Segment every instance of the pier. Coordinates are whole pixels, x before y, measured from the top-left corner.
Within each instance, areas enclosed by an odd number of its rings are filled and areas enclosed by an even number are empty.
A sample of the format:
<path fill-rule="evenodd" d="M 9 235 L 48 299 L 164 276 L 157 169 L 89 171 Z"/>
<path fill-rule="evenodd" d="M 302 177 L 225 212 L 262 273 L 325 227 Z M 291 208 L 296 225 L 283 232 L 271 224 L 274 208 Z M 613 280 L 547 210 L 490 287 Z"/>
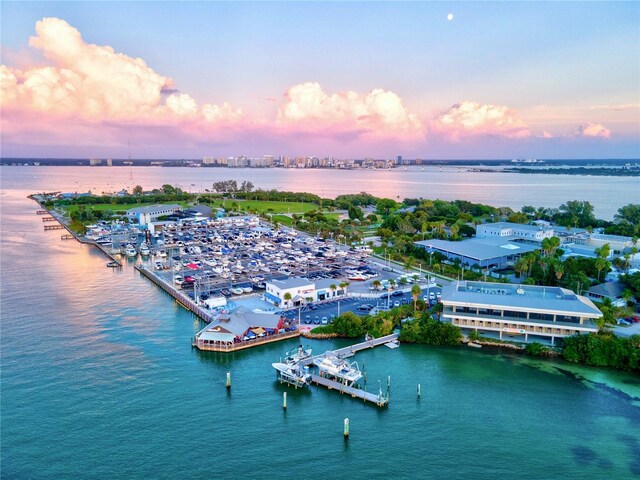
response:
<path fill-rule="evenodd" d="M 60 224 L 57 224 L 53 225 L 44 225 L 44 229 L 45 231 L 49 230 L 53 230 L 64 229 L 66 228 L 62 225 Z"/>
<path fill-rule="evenodd" d="M 311 374 L 311 379 L 312 383 L 326 387 L 330 390 L 336 390 L 343 394 L 351 395 L 352 398 L 358 398 L 381 407 L 387 406 L 389 401 L 389 396 L 381 391 L 377 394 L 374 394 L 358 388 L 350 387 L 336 381 L 315 374 Z"/>
<path fill-rule="evenodd" d="M 331 353 L 341 358 L 347 358 L 352 356 L 359 351 L 397 341 L 399 336 L 396 332 L 389 335 L 373 339 L 367 340 L 363 342 L 338 349 L 326 353 Z M 307 366 L 313 363 L 313 359 L 322 357 L 326 354 L 322 354 L 311 357 L 305 359 L 300 362 L 303 366 Z"/>
<path fill-rule="evenodd" d="M 354 398 L 358 398 L 381 407 L 387 406 L 389 402 L 389 393 L 383 393 L 381 389 L 377 394 L 372 393 L 355 386 L 349 386 L 336 380 L 331 379 L 321 375 L 311 374 L 311 383 L 316 385 L 323 386 L 331 390 L 335 390 L 343 394 L 347 394 Z M 360 351 L 389 343 L 398 341 L 399 334 L 395 333 L 383 337 L 368 339 L 364 342 L 352 345 L 303 359 L 299 362 L 301 366 L 308 366 L 313 364 L 314 359 L 321 358 L 328 354 L 334 355 L 340 358 L 348 358 Z"/>
<path fill-rule="evenodd" d="M 52 216 L 44 216 L 46 217 L 42 217 L 42 221 L 45 222 L 53 222 L 58 220 Z"/>

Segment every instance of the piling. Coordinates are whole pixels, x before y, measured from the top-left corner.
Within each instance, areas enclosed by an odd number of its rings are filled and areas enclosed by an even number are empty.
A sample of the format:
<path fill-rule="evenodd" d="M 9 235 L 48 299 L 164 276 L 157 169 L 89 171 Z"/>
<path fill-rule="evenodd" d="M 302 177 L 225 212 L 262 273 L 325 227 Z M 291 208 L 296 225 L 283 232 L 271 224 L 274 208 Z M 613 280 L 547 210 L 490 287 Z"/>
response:
<path fill-rule="evenodd" d="M 344 420 L 344 436 L 345 440 L 348 440 L 349 436 L 349 420 L 350 419 L 346 418 Z"/>
<path fill-rule="evenodd" d="M 227 372 L 226 377 L 226 388 L 229 390 L 231 387 L 231 373 L 229 372 Z"/>
<path fill-rule="evenodd" d="M 419 399 L 421 395 L 421 386 L 419 383 L 417 386 L 417 395 Z"/>
<path fill-rule="evenodd" d="M 283 392 L 283 409 L 286 410 L 287 408 L 287 393 L 285 392 Z"/>

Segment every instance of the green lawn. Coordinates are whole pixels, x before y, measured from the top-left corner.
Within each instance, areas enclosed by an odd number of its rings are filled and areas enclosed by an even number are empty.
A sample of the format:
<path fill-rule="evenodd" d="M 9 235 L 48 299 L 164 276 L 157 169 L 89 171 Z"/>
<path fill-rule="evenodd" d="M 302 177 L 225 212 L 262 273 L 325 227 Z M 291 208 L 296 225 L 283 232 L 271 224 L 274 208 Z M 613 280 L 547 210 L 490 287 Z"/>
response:
<path fill-rule="evenodd" d="M 135 203 L 117 204 L 112 204 L 101 204 L 85 205 L 86 209 L 91 209 L 103 211 L 125 211 L 132 208 L 156 205 L 156 204 Z M 68 205 L 63 207 L 66 212 L 70 213 L 77 210 L 80 205 Z M 184 207 L 188 207 L 188 203 L 183 201 L 176 202 L 164 202 L 160 204 L 179 204 Z"/>
<path fill-rule="evenodd" d="M 229 199 L 225 200 L 216 200 L 210 204 L 213 208 L 221 207 L 231 209 L 235 202 L 241 210 L 249 210 L 268 213 L 294 213 L 301 214 L 319 208 L 317 204 L 302 202 L 267 201 L 245 200 L 240 200 Z"/>

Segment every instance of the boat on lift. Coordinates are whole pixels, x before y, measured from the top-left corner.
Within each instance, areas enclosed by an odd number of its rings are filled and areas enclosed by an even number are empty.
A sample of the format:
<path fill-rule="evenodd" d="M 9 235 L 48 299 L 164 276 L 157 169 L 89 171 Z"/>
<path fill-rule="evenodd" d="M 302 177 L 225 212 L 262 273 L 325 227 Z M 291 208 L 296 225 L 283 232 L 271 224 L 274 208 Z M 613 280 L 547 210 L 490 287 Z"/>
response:
<path fill-rule="evenodd" d="M 272 364 L 276 372 L 278 380 L 288 383 L 297 387 L 303 387 L 311 383 L 311 376 L 306 369 L 297 364 L 276 362 Z"/>
<path fill-rule="evenodd" d="M 301 345 L 297 346 L 299 347 L 293 349 L 286 353 L 284 363 L 296 364 L 303 360 L 311 357 L 312 353 L 312 349 L 306 349 Z"/>
<path fill-rule="evenodd" d="M 321 357 L 315 358 L 313 362 L 318 368 L 321 376 L 332 378 L 347 386 L 351 386 L 363 377 L 362 373 L 358 367 L 357 362 L 350 363 L 343 359 L 330 353 L 328 353 Z"/>

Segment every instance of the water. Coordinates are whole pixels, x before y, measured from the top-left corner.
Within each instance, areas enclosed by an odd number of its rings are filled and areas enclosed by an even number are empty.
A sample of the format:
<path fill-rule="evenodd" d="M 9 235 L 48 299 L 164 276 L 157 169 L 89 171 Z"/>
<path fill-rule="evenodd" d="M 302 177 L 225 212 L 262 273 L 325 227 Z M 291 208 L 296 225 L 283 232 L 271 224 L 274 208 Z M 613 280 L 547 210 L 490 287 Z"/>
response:
<path fill-rule="evenodd" d="M 72 241 L 60 241 L 60 231 L 44 232 L 34 204 L 25 198 L 25 192 L 11 188 L 3 167 L 1 206 L 1 371 L 2 403 L 0 431 L 2 478 L 11 478 L 281 478 L 416 478 L 505 478 L 624 479 L 640 477 L 640 377 L 628 374 L 462 348 L 449 349 L 404 345 L 394 351 L 383 347 L 357 354 L 357 360 L 366 367 L 370 391 L 391 374 L 391 405 L 384 410 L 317 387 L 302 391 L 280 386 L 270 365 L 297 342 L 284 342 L 230 355 L 198 352 L 190 347 L 190 338 L 203 325 L 128 266 L 120 271 L 106 268 L 106 259 L 96 250 Z M 319 352 L 349 342 L 306 342 Z M 351 439 L 346 444 L 341 437 L 344 417 L 351 421 Z M 231 370 L 233 386 L 229 394 L 224 387 L 226 372 Z M 288 391 L 288 410 L 282 412 L 282 391 Z M 422 384 L 422 399 L 417 399 L 416 384 Z"/>
<path fill-rule="evenodd" d="M 510 207 L 517 211 L 524 205 L 556 208 L 568 200 L 586 200 L 594 204 L 596 217 L 611 220 L 620 206 L 632 203 L 640 203 L 640 177 L 598 177 L 559 175 L 471 172 L 459 167 L 434 167 L 382 170 L 352 170 L 340 171 L 321 169 L 252 169 L 165 167 L 31 167 L 1 166 L 3 188 L 14 188 L 30 191 L 71 191 L 114 192 L 126 186 L 130 191 L 137 183 L 149 190 L 167 184 L 178 186 L 187 191 L 203 191 L 216 181 L 230 179 L 252 181 L 257 188 L 310 192 L 325 198 L 333 198 L 341 194 L 365 191 L 376 196 L 401 200 L 405 198 L 424 198 L 450 200 L 460 199 L 500 207 Z"/>

